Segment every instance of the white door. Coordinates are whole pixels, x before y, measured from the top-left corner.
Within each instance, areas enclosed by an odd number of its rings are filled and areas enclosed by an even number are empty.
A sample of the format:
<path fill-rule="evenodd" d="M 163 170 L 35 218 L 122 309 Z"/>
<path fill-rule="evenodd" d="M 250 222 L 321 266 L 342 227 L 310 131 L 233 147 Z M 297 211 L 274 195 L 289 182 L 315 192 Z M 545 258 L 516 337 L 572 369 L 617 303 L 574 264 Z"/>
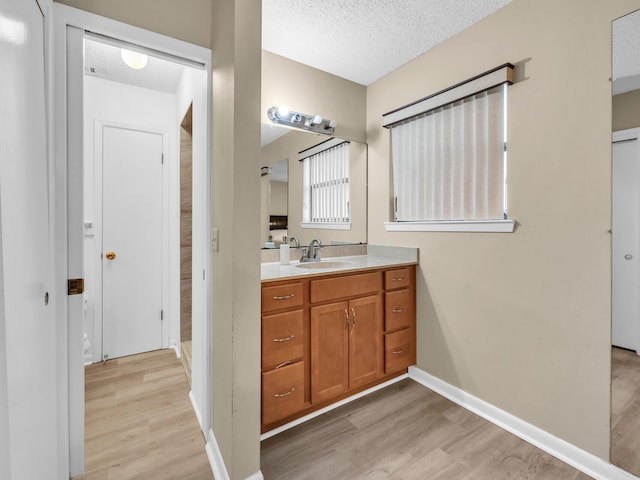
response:
<path fill-rule="evenodd" d="M 103 357 L 114 358 L 159 349 L 162 345 L 162 176 L 163 137 L 159 133 L 104 125 L 102 138 L 103 212 L 102 262 L 103 272 Z"/>
<path fill-rule="evenodd" d="M 1 457 L 0 478 L 13 480 L 59 478 L 57 409 L 56 336 L 54 307 L 46 301 L 52 278 L 52 264 L 50 246 L 46 134 L 44 40 L 43 36 L 44 18 L 35 0 L 3 0 L 0 4 L 0 120 L 0 247 L 1 288 L 0 301 L 0 367 L 6 383 L 0 390 L 0 424 L 4 425 L 0 440 Z"/>
<path fill-rule="evenodd" d="M 634 350 L 639 350 L 640 320 L 639 315 L 640 257 L 640 142 L 635 135 L 618 133 L 614 135 L 613 152 L 612 199 L 612 345 Z"/>

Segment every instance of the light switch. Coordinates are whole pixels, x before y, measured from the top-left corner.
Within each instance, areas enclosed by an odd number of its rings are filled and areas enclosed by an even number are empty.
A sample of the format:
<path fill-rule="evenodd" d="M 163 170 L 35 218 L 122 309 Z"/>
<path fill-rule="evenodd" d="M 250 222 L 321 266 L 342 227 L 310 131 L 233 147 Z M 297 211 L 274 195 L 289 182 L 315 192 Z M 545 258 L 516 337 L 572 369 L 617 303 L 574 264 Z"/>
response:
<path fill-rule="evenodd" d="M 217 252 L 218 250 L 218 228 L 212 228 L 211 231 L 211 250 Z"/>

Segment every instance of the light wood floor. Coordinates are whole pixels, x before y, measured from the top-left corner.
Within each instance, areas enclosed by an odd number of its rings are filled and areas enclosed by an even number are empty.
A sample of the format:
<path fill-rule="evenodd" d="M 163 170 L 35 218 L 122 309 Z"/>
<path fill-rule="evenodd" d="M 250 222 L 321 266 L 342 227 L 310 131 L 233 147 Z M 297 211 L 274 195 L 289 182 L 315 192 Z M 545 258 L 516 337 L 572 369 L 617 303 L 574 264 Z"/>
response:
<path fill-rule="evenodd" d="M 640 477 L 640 357 L 635 352 L 613 347 L 612 352 L 612 425 L 611 448 L 611 462 L 616 465 Z"/>
<path fill-rule="evenodd" d="M 504 479 L 553 480 L 583 480 L 591 478 L 586 475 L 411 380 L 406 379 L 262 442 L 261 447 L 261 470 L 266 480 L 285 479 L 367 479 L 372 480 L 393 479 L 500 480 Z"/>
<path fill-rule="evenodd" d="M 173 350 L 162 350 L 111 360 L 104 364 L 95 364 L 85 368 L 85 473 L 74 480 L 141 480 L 145 479 L 164 480 L 188 479 L 193 480 L 212 480 L 213 476 L 205 451 L 205 442 L 188 397 L 189 389 L 181 361 L 177 359 Z"/>

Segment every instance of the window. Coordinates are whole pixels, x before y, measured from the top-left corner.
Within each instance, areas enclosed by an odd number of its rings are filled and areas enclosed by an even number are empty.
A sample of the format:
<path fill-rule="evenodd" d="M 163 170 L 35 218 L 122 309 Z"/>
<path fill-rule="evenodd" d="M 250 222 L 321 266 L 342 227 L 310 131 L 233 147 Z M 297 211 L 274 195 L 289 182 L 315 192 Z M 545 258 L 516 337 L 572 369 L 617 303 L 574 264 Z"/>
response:
<path fill-rule="evenodd" d="M 395 222 L 387 224 L 387 230 L 445 230 L 512 231 L 514 222 L 506 219 L 506 115 L 507 85 L 510 81 L 512 66 L 506 65 L 415 103 L 385 115 L 385 126 L 391 130 Z"/>
<path fill-rule="evenodd" d="M 311 228 L 350 229 L 350 143 L 341 139 L 334 138 L 299 153 L 300 159 L 303 163 L 303 218 L 302 227 Z"/>

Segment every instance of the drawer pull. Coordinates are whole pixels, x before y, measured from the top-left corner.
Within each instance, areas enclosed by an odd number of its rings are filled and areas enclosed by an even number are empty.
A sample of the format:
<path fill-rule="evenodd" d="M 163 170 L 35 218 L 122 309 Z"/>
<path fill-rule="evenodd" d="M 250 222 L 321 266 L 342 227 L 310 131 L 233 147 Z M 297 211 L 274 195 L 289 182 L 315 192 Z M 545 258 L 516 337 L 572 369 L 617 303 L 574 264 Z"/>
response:
<path fill-rule="evenodd" d="M 274 394 L 274 397 L 277 398 L 281 398 L 290 396 L 290 395 L 296 391 L 295 387 L 294 387 L 289 391 L 284 393 L 278 394 Z"/>
<path fill-rule="evenodd" d="M 353 307 L 351 310 L 352 314 L 352 328 L 355 328 L 356 323 L 357 319 L 355 311 Z"/>
<path fill-rule="evenodd" d="M 404 281 L 405 279 L 405 277 L 394 277 L 393 276 L 392 281 Z"/>
<path fill-rule="evenodd" d="M 272 296 L 273 300 L 286 300 L 290 299 L 294 297 L 294 294 L 288 294 L 290 295 L 278 296 Z"/>
<path fill-rule="evenodd" d="M 347 329 L 348 331 L 349 325 L 349 317 L 347 309 L 344 310 L 345 316 L 345 329 Z"/>
<path fill-rule="evenodd" d="M 286 342 L 291 340 L 295 338 L 295 335 L 290 335 L 290 336 L 282 338 L 278 338 L 271 340 L 274 342 Z"/>
<path fill-rule="evenodd" d="M 393 310 L 392 308 L 392 313 L 401 313 L 405 310 L 402 308 L 394 308 Z"/>
<path fill-rule="evenodd" d="M 274 370 L 278 369 L 291 364 L 293 362 L 289 361 L 285 361 L 274 367 Z"/>
<path fill-rule="evenodd" d="M 402 349 L 395 351 L 392 352 L 393 355 L 399 355 L 404 353 L 404 350 Z"/>

